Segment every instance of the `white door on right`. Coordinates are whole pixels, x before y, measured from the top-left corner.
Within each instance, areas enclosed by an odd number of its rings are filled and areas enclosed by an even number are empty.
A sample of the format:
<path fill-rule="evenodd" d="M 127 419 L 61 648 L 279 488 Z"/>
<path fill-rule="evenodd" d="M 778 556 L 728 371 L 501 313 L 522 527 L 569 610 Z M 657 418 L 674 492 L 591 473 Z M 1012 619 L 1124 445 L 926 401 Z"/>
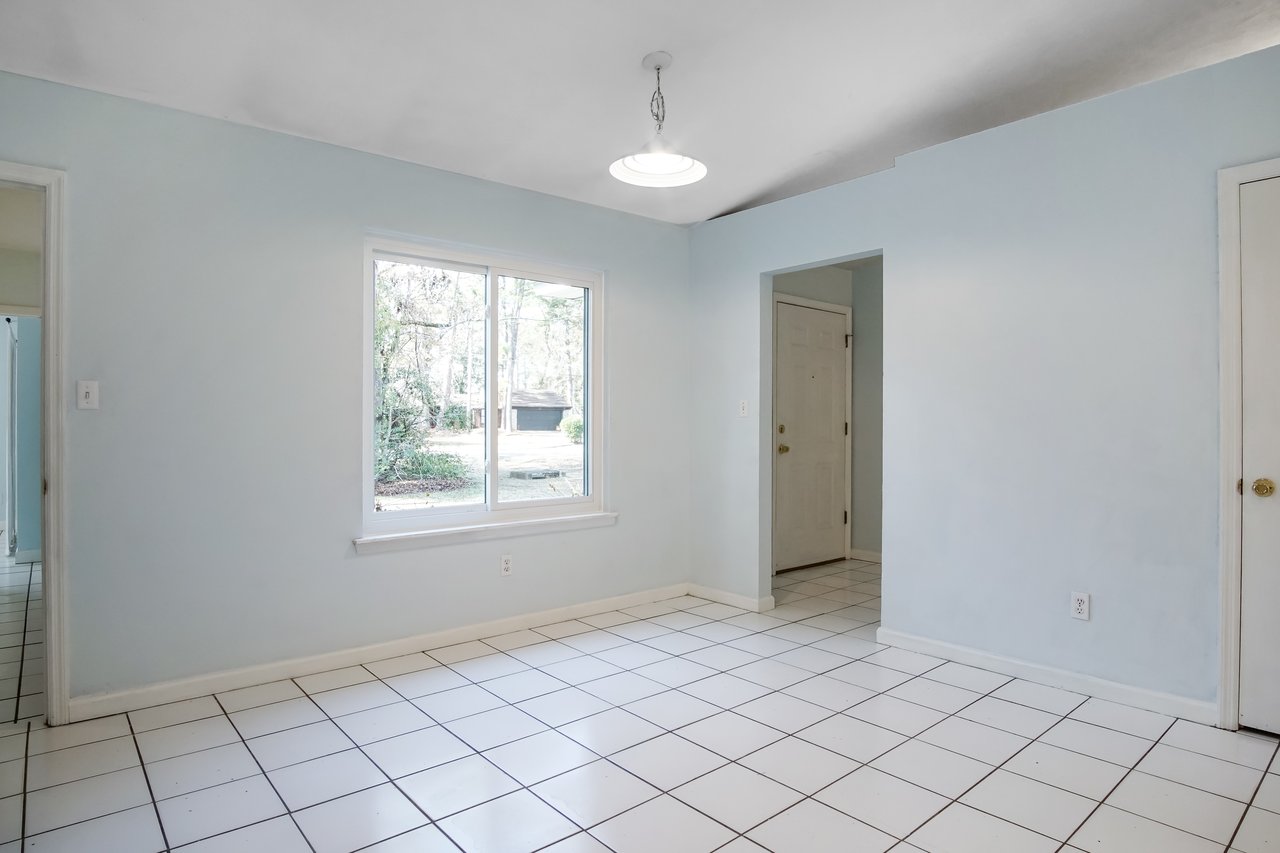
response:
<path fill-rule="evenodd" d="M 847 504 L 849 468 L 847 455 L 848 353 L 846 346 L 848 314 L 778 301 L 775 314 L 774 463 L 774 571 L 845 558 L 847 551 Z"/>
<path fill-rule="evenodd" d="M 1280 494 L 1275 494 L 1280 480 L 1280 177 L 1240 186 L 1242 319 L 1243 433 L 1241 656 L 1239 709 L 1241 726 L 1280 733 Z"/>

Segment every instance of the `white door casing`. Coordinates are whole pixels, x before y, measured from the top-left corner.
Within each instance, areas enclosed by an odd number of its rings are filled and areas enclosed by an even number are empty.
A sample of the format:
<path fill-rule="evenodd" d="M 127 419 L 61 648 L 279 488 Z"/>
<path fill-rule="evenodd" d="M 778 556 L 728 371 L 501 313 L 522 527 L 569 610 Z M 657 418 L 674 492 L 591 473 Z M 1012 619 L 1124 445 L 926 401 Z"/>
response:
<path fill-rule="evenodd" d="M 70 722 L 70 685 L 67 634 L 67 601 L 65 556 L 67 549 L 63 481 L 65 408 L 71 397 L 64 373 L 63 273 L 65 264 L 64 215 L 66 176 L 62 170 L 0 161 L 0 180 L 41 187 L 45 190 L 44 279 L 41 301 L 42 439 L 44 498 L 42 514 L 43 540 L 41 546 L 44 586 L 46 650 L 45 676 L 48 724 L 59 725 Z"/>
<path fill-rule="evenodd" d="M 1239 723 L 1244 726 L 1280 733 L 1280 582 L 1280 494 L 1267 494 L 1267 479 L 1280 484 L 1280 177 L 1240 185 L 1240 252 L 1243 427 L 1242 431 L 1241 588 Z"/>
<path fill-rule="evenodd" d="M 775 335 L 773 453 L 774 466 L 773 561 L 774 571 L 843 558 L 848 550 L 847 518 L 850 470 L 848 462 L 849 351 L 847 347 L 851 313 L 847 307 L 779 296 L 775 304 Z"/>

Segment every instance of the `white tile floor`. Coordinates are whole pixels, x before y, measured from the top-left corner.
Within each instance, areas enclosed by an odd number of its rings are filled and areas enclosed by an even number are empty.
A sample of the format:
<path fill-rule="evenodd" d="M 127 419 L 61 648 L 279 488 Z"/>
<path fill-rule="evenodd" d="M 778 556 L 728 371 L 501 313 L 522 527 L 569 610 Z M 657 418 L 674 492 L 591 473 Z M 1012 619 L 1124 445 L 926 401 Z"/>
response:
<path fill-rule="evenodd" d="M 244 853 L 400 851 L 699 853 L 862 851 L 1159 853 L 1280 850 L 1280 767 L 1274 738 L 1217 730 L 877 644 L 879 566 L 851 561 L 779 576 L 777 609 L 759 615 L 689 597 L 51 730 L 27 721 L 0 732 L 0 852 L 33 851 Z"/>
<path fill-rule="evenodd" d="M 0 558 L 0 724 L 45 717 L 44 683 L 44 622 L 41 563 L 16 563 L 8 558 Z"/>

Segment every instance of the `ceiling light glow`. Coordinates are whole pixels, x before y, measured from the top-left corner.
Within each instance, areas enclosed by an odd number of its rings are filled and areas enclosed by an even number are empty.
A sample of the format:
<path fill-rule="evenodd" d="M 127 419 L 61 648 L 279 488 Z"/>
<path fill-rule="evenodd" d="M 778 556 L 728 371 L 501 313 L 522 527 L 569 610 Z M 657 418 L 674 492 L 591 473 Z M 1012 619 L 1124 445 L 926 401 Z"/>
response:
<path fill-rule="evenodd" d="M 655 71 L 657 86 L 651 98 L 650 113 L 656 124 L 656 134 L 640 151 L 614 161 L 610 167 L 610 172 L 616 179 L 632 185 L 647 187 L 676 187 L 694 183 L 706 177 L 707 167 L 701 162 L 677 151 L 661 136 L 665 119 L 665 103 L 661 87 L 661 70 L 670 66 L 672 59 L 669 53 L 659 51 L 646 56 L 642 62 L 644 69 Z"/>

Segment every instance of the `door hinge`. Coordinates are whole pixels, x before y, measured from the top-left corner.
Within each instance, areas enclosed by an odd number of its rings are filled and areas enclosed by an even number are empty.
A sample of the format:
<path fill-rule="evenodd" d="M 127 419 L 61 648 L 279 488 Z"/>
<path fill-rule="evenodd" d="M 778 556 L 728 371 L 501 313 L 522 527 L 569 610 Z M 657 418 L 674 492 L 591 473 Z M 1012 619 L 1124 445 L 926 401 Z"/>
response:
<path fill-rule="evenodd" d="M 1243 496 L 1243 479 L 1239 479 L 1237 483 L 1237 493 Z"/>
<path fill-rule="evenodd" d="M 848 513 L 847 509 L 844 513 L 844 524 L 847 525 L 848 523 Z"/>
<path fill-rule="evenodd" d="M 844 435 L 848 436 L 849 432 L 849 425 L 847 421 L 846 421 L 844 425 Z"/>
<path fill-rule="evenodd" d="M 845 349 L 849 348 L 851 340 L 853 336 L 850 332 L 845 335 Z"/>
<path fill-rule="evenodd" d="M 48 484 L 47 479 L 42 479 L 42 494 L 47 495 L 48 493 Z"/>

